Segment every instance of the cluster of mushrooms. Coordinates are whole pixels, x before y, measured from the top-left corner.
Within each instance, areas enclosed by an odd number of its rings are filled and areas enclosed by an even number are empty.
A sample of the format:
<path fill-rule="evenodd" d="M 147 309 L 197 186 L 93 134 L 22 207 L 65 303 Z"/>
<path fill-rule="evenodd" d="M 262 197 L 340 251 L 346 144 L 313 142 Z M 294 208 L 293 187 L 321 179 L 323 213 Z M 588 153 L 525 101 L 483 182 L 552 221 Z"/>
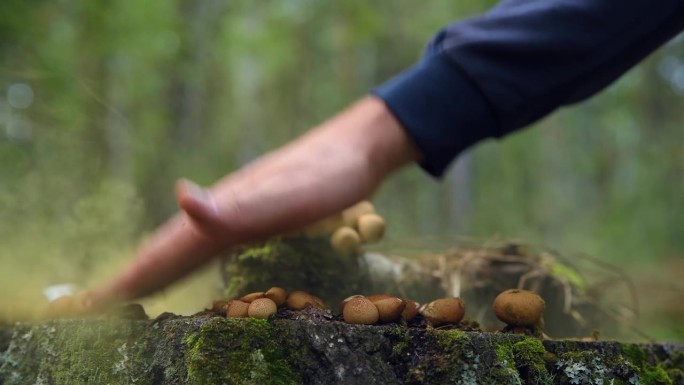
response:
<path fill-rule="evenodd" d="M 376 213 L 374 205 L 369 201 L 364 200 L 346 209 L 339 213 L 307 227 L 300 233 L 306 236 L 312 237 L 329 236 L 331 245 L 336 252 L 343 255 L 358 255 L 363 244 L 377 243 L 384 237 L 386 226 L 385 219 Z M 292 235 L 299 235 L 299 233 Z"/>
<path fill-rule="evenodd" d="M 460 324 L 465 314 L 465 304 L 462 298 L 441 298 L 422 305 L 410 300 L 386 294 L 354 295 L 347 298 L 340 304 L 341 317 L 346 323 L 368 325 L 397 322 L 409 322 L 419 314 L 424 318 L 427 325 L 434 327 Z M 229 318 L 251 318 L 266 319 L 275 314 L 280 306 L 295 311 L 310 307 L 321 310 L 328 309 L 321 299 L 304 291 L 294 291 L 288 294 L 283 288 L 273 287 L 266 291 L 251 293 L 234 300 L 220 300 L 213 303 L 212 310 L 222 314 Z M 503 292 L 497 296 L 493 304 L 493 309 L 497 318 L 508 325 L 510 331 L 516 328 L 534 328 L 540 324 L 545 304 L 542 298 L 535 293 L 527 290 L 511 289 Z"/>
<path fill-rule="evenodd" d="M 264 292 L 256 292 L 248 294 L 238 299 L 230 300 L 219 300 L 214 302 L 211 309 L 216 312 L 225 314 L 229 318 L 249 318 L 266 319 L 277 312 L 278 307 L 286 305 L 288 309 L 295 310 L 300 310 L 310 305 L 317 308 L 324 308 L 323 301 L 319 298 L 301 291 L 294 291 L 288 295 L 285 290 L 279 287 L 273 287 Z"/>

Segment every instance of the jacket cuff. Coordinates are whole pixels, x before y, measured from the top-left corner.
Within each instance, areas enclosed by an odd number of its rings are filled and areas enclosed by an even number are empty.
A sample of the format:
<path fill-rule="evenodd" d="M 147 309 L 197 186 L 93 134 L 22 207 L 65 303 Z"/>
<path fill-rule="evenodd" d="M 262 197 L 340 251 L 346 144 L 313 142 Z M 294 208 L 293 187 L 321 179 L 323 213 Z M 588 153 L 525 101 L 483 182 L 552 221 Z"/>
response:
<path fill-rule="evenodd" d="M 425 57 L 420 62 L 370 92 L 382 99 L 415 142 L 424 158 L 420 166 L 430 174 L 437 177 L 441 177 L 452 161 L 459 153 L 480 140 L 497 135 L 499 124 L 483 94 L 463 72 L 452 59 L 440 52 Z"/>

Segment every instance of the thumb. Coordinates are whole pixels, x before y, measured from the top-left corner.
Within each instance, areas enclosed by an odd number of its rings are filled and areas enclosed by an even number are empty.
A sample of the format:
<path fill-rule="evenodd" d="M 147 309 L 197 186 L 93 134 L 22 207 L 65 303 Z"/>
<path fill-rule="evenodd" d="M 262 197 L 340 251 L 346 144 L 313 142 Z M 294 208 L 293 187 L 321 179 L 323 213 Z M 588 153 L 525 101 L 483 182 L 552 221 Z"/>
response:
<path fill-rule="evenodd" d="M 191 181 L 186 179 L 180 179 L 176 185 L 176 196 L 179 207 L 190 217 L 199 224 L 210 228 L 215 226 L 220 225 L 220 217 L 218 207 L 214 198 L 210 190 L 203 188 Z"/>

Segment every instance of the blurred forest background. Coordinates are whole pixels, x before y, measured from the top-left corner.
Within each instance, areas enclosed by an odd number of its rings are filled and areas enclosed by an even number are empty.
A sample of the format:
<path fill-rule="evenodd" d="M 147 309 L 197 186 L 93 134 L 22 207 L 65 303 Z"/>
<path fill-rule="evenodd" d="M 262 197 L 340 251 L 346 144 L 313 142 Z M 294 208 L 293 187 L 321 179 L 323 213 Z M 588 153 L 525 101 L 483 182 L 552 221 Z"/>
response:
<path fill-rule="evenodd" d="M 419 2 L 404 0 L 370 2 L 365 0 L 326 1 L 304 0 L 273 1 L 163 0 L 124 2 L 93 0 L 4 0 L 0 2 L 0 258 L 0 304 L 16 306 L 16 301 L 29 301 L 46 286 L 66 281 L 88 285 L 105 277 L 129 258 L 142 237 L 176 210 L 173 191 L 175 179 L 184 176 L 206 185 L 334 114 L 378 84 L 417 61 L 428 39 L 447 23 L 487 10 L 495 1 L 472 0 Z M 650 315 L 641 326 L 654 337 L 684 340 L 684 286 L 679 278 L 684 270 L 684 39 L 680 35 L 593 100 L 555 114 L 527 130 L 498 141 L 486 141 L 460 157 L 444 181 L 434 181 L 415 167 L 394 176 L 373 198 L 379 210 L 389 220 L 390 230 L 386 246 L 400 253 L 404 244 L 432 249 L 453 246 L 457 235 L 512 238 L 541 243 L 569 253 L 585 253 L 630 272 L 642 295 L 642 309 Z"/>

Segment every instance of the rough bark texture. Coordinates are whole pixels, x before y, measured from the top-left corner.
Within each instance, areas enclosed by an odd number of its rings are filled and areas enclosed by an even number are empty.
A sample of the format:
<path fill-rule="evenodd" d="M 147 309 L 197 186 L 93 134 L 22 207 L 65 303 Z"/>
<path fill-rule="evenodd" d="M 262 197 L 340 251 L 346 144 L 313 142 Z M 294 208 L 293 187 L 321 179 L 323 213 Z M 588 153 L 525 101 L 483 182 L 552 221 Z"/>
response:
<path fill-rule="evenodd" d="M 185 317 L 153 321 L 123 321 L 67 320 L 0 328 L 0 384 L 380 384 L 684 384 L 684 346 L 671 344 L 636 345 L 613 342 L 539 341 L 518 335 L 434 330 L 393 325 L 375 326 L 356 326 L 328 320 L 286 320 L 225 319 L 220 317 Z"/>

